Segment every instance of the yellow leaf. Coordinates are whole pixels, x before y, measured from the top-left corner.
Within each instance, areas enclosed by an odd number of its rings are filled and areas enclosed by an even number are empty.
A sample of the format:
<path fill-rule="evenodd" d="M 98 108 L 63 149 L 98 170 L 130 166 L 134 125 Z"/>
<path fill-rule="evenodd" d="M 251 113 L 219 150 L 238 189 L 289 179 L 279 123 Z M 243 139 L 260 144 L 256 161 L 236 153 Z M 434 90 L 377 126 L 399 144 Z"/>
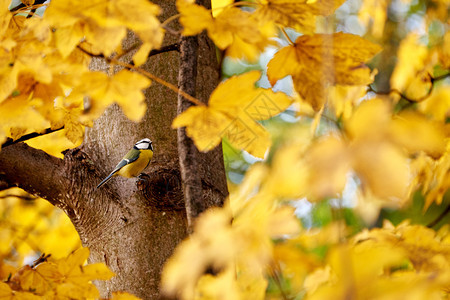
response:
<path fill-rule="evenodd" d="M 62 158 L 65 156 L 61 153 L 65 150 L 74 148 L 80 145 L 81 143 L 80 139 L 76 140 L 76 143 L 71 142 L 67 137 L 67 131 L 64 129 L 59 131 L 41 136 L 26 141 L 26 144 L 37 149 L 41 149 L 47 153 L 56 157 Z M 79 132 L 80 134 L 84 134 L 84 130 L 83 132 Z M 74 134 L 73 132 L 69 134 Z"/>
<path fill-rule="evenodd" d="M 0 282 L 0 299 L 11 299 L 13 298 L 13 294 L 11 289 L 8 284 L 4 283 L 5 282 Z"/>
<path fill-rule="evenodd" d="M 351 165 L 351 158 L 349 155 L 347 147 L 340 139 L 333 137 L 328 137 L 315 142 L 305 154 L 305 160 L 309 171 L 307 184 L 308 190 L 310 196 L 309 200 L 321 200 L 327 197 L 337 197 L 343 190 L 347 181 L 347 176 L 350 171 Z"/>
<path fill-rule="evenodd" d="M 208 107 L 200 106 L 188 108 L 189 109 L 175 118 L 172 124 L 172 128 L 186 127 L 187 135 L 191 137 L 200 151 L 210 151 L 221 142 L 222 133 L 225 129 L 229 119 L 221 113 Z"/>
<path fill-rule="evenodd" d="M 94 298 L 95 299 L 99 298 L 99 293 L 97 289 L 94 285 L 90 284 L 75 284 L 71 282 L 67 282 L 65 283 L 61 283 L 56 286 L 56 290 L 57 298 L 61 298 L 65 299 L 69 298 L 80 299 L 90 299 Z"/>
<path fill-rule="evenodd" d="M 413 154 L 417 154 L 417 152 L 424 151 L 433 158 L 438 158 L 446 151 L 446 140 L 447 136 L 441 123 L 435 122 L 428 120 L 420 114 L 408 111 L 396 116 L 391 125 L 391 133 L 396 142 L 407 149 Z"/>
<path fill-rule="evenodd" d="M 344 2 L 343 0 L 333 1 L 316 1 L 312 4 L 307 1 L 291 0 L 263 0 L 254 13 L 255 17 L 265 22 L 269 22 L 273 21 L 282 26 L 293 28 L 303 33 L 314 33 L 316 22 L 315 16 L 320 15 L 329 15 Z"/>
<path fill-rule="evenodd" d="M 58 267 L 58 271 L 65 276 L 69 275 L 72 271 L 76 272 L 80 270 L 80 266 L 83 266 L 89 256 L 89 249 L 87 248 L 80 248 L 69 255 L 67 258 L 61 259 L 57 262 Z"/>
<path fill-rule="evenodd" d="M 231 0 L 212 0 L 211 3 L 212 9 L 212 13 L 213 17 L 215 17 L 220 14 L 225 7 L 230 5 L 235 1 Z"/>
<path fill-rule="evenodd" d="M 406 199 L 410 180 L 409 168 L 407 159 L 399 149 L 387 143 L 381 143 L 377 142 L 371 143 L 359 144 L 353 147 L 353 168 L 361 179 L 363 187 L 368 187 L 374 195 L 383 198 L 397 201 Z"/>
<path fill-rule="evenodd" d="M 34 293 L 39 295 L 43 295 L 46 291 L 50 289 L 50 284 L 45 277 L 40 274 L 40 272 L 26 265 L 21 271 L 20 278 L 20 285 L 24 291 L 30 291 Z"/>
<path fill-rule="evenodd" d="M 345 124 L 346 130 L 353 140 L 357 141 L 367 139 L 375 140 L 384 139 L 386 135 L 386 132 L 391 120 L 391 108 L 389 103 L 380 99 L 374 99 L 369 101 L 363 101 L 358 107 L 352 116 Z"/>
<path fill-rule="evenodd" d="M 5 36 L 5 32 L 7 31 L 9 23 L 12 17 L 12 13 L 9 10 L 9 6 L 11 2 L 10 0 L 1 0 L 0 3 L 0 36 L 4 37 Z"/>
<path fill-rule="evenodd" d="M 361 99 L 365 96 L 367 88 L 366 86 L 350 86 L 336 85 L 329 88 L 327 98 L 328 104 L 334 109 L 334 113 L 337 118 L 340 118 L 345 121 L 345 120 L 349 119 L 353 112 L 354 107 L 359 103 Z"/>
<path fill-rule="evenodd" d="M 274 211 L 268 223 L 268 234 L 273 238 L 281 238 L 286 235 L 297 235 L 300 231 L 299 221 L 294 217 L 295 208 L 288 206 L 283 206 Z"/>
<path fill-rule="evenodd" d="M 237 58 L 245 58 L 249 60 L 254 61 L 262 50 L 268 45 L 273 43 L 268 39 L 276 34 L 272 25 L 262 24 L 250 13 L 235 7 L 227 7 L 222 10 L 220 14 L 213 18 L 210 11 L 201 6 L 186 0 L 177 0 L 177 7 L 181 14 L 180 21 L 184 28 L 183 35 L 195 35 L 206 29 L 210 38 L 211 38 L 218 48 L 224 50 L 228 48 L 227 53 L 231 56 Z"/>
<path fill-rule="evenodd" d="M 420 111 L 424 112 L 428 116 L 432 116 L 435 120 L 443 122 L 450 116 L 450 87 L 446 86 L 441 87 L 436 89 L 427 99 L 423 101 L 418 104 Z"/>
<path fill-rule="evenodd" d="M 0 112 L 1 126 L 5 133 L 9 128 L 13 127 L 26 129 L 26 132 L 39 132 L 45 128 L 49 127 L 49 123 L 32 107 L 24 96 L 17 96 L 19 97 L 10 98 L 0 103 Z"/>
<path fill-rule="evenodd" d="M 260 77 L 260 72 L 252 71 L 239 76 L 235 76 L 220 84 L 211 95 L 208 106 L 202 107 L 192 107 L 177 117 L 172 124 L 174 128 L 186 126 L 186 132 L 192 138 L 200 151 L 209 151 L 219 144 L 222 137 L 227 137 L 232 145 L 237 148 L 246 150 L 251 154 L 258 157 L 264 157 L 265 153 L 270 145 L 269 135 L 261 125 L 255 121 L 260 120 L 266 120 L 285 110 L 292 102 L 291 98 L 280 92 L 276 93 L 269 89 L 256 88 L 255 83 Z"/>
<path fill-rule="evenodd" d="M 387 17 L 387 13 L 389 1 L 385 0 L 364 0 L 360 9 L 359 8 L 358 16 L 359 20 L 364 26 L 368 26 L 372 20 L 371 27 L 371 31 L 373 35 L 377 38 L 381 38 L 382 37 Z"/>
<path fill-rule="evenodd" d="M 100 27 L 96 24 L 92 22 L 88 21 L 84 25 L 85 27 L 84 34 L 87 41 L 92 47 L 102 53 L 106 56 L 110 56 L 120 45 L 122 40 L 126 37 L 126 28 L 122 26 L 116 27 Z"/>
<path fill-rule="evenodd" d="M 143 64 L 147 61 L 148 56 L 153 47 L 152 44 L 148 43 L 144 43 L 139 49 L 133 56 L 133 61 L 135 65 L 135 66 L 139 66 Z"/>
<path fill-rule="evenodd" d="M 215 276 L 213 276 L 208 274 L 201 277 L 198 282 L 195 293 L 194 299 L 198 300 L 215 299 L 221 299 L 228 300 L 239 299 L 239 293 L 237 289 L 237 283 L 235 279 L 235 272 L 232 268 L 228 268 Z"/>
<path fill-rule="evenodd" d="M 444 36 L 444 41 L 442 47 L 439 52 L 439 59 L 443 66 L 443 68 L 450 68 L 450 33 L 448 30 Z"/>
<path fill-rule="evenodd" d="M 77 23 L 72 26 L 60 27 L 56 29 L 54 34 L 55 36 L 56 46 L 63 58 L 66 58 L 74 49 L 81 41 L 84 36 L 84 27 L 79 23 Z"/>
<path fill-rule="evenodd" d="M 332 295 L 332 299 L 346 299 L 350 298 L 359 299 L 381 299 L 386 294 L 380 293 L 379 281 L 382 281 L 389 269 L 400 266 L 404 260 L 404 256 L 401 251 L 384 246 L 371 247 L 364 244 L 351 247 L 347 245 L 343 245 L 333 248 L 329 253 L 327 257 L 332 274 L 328 275 L 326 268 L 323 272 L 313 273 L 315 277 L 310 277 L 308 285 L 311 290 L 307 291 L 307 299 L 327 299 Z"/>
<path fill-rule="evenodd" d="M 305 280 L 304 284 L 305 288 L 308 292 L 309 293 L 314 293 L 314 291 L 316 291 L 318 287 L 330 280 L 331 274 L 331 269 L 329 265 L 325 266 L 327 267 L 321 268 L 320 268 L 309 274 Z"/>
<path fill-rule="evenodd" d="M 192 2 L 184 0 L 176 0 L 177 8 L 181 15 L 180 18 L 180 22 L 183 26 L 183 35 L 195 35 L 200 33 L 211 25 L 213 21 L 212 15 L 207 9 L 202 6 L 198 5 L 193 5 Z"/>
<path fill-rule="evenodd" d="M 69 97 L 72 99 L 81 99 L 85 94 L 92 98 L 89 109 L 89 113 L 92 118 L 96 118 L 103 112 L 106 107 L 115 102 L 119 104 L 127 117 L 134 121 L 138 121 L 144 116 L 146 109 L 145 98 L 142 90 L 146 88 L 150 85 L 150 80 L 140 74 L 126 70 L 122 70 L 112 77 L 108 77 L 106 74 L 99 72 L 91 72 L 83 74 L 81 82 L 84 83 L 80 86 L 76 87 Z"/>
<path fill-rule="evenodd" d="M 363 64 L 382 49 L 378 46 L 358 36 L 344 33 L 336 33 L 331 35 L 327 34 L 316 34 L 312 36 L 301 36 L 296 40 L 295 44 L 279 51 L 268 64 L 268 76 L 269 80 L 272 84 L 288 75 L 292 75 L 294 85 L 298 93 L 318 112 L 325 102 L 325 89 L 334 84 L 355 85 L 365 85 L 373 81 L 370 69 Z"/>
<path fill-rule="evenodd" d="M 310 143 L 311 136 L 310 132 L 306 128 L 300 127 L 292 131 L 292 139 L 296 139 L 289 144 L 281 148 L 276 151 L 273 161 L 270 174 L 265 185 L 268 190 L 275 195 L 282 198 L 300 198 L 306 196 L 309 188 L 307 185 L 308 181 L 308 169 L 303 157 L 306 150 Z"/>
<path fill-rule="evenodd" d="M 390 80 L 391 88 L 396 89 L 402 92 L 408 87 L 417 76 L 419 71 L 421 71 L 425 66 L 428 53 L 426 46 L 419 44 L 419 36 L 411 32 L 401 43 L 397 54 L 398 60 Z M 427 90 L 419 95 L 412 95 L 411 98 L 414 99 L 424 95 Z"/>
<path fill-rule="evenodd" d="M 142 298 L 140 298 L 135 296 L 129 293 L 125 292 L 113 292 L 112 295 L 112 300 L 138 300 Z"/>
<path fill-rule="evenodd" d="M 103 263 L 97 263 L 93 264 L 89 264 L 83 267 L 82 273 L 80 274 L 80 278 L 83 278 L 84 281 L 86 277 L 89 280 L 108 280 L 112 278 L 112 277 L 116 275 Z"/>

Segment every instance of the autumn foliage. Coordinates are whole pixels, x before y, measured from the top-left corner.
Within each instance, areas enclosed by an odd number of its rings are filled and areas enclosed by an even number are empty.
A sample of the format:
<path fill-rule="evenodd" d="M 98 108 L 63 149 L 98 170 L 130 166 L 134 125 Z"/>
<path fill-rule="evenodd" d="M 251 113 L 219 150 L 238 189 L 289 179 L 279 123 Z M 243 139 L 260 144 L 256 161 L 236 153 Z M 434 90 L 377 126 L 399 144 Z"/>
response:
<path fill-rule="evenodd" d="M 258 161 L 241 172 L 243 179 L 229 181 L 230 195 L 224 207 L 211 209 L 200 216 L 190 237 L 181 243 L 164 269 L 161 286 L 163 293 L 185 299 L 445 299 L 450 296 L 450 226 L 445 223 L 449 202 L 446 192 L 450 186 L 449 120 L 450 106 L 450 34 L 448 30 L 449 1 L 435 0 L 419 9 L 414 1 L 362 0 L 353 13 L 364 32 L 359 35 L 338 28 L 338 8 L 344 6 L 349 10 L 356 1 L 298 0 L 213 1 L 212 11 L 189 0 L 176 0 L 179 15 L 161 24 L 158 18 L 160 7 L 146 0 L 52 1 L 34 6 L 34 1 L 22 1 L 25 5 L 18 10 L 11 9 L 10 0 L 0 0 L 0 143 L 10 142 L 32 132 L 56 131 L 26 142 L 32 146 L 59 157 L 62 150 L 82 144 L 85 126 L 89 126 L 113 103 L 117 103 L 129 119 L 139 121 L 146 112 L 143 90 L 153 84 L 163 84 L 176 93 L 178 89 L 140 68 L 154 49 L 160 49 L 164 34 L 190 36 L 205 32 L 230 63 L 251 66 L 227 76 L 212 93 L 207 105 L 191 97 L 194 105 L 173 120 L 173 128 L 184 127 L 200 151 L 209 151 L 223 142 L 232 150 L 225 153 L 225 159 L 246 163 L 241 153 Z M 41 199 L 30 204 L 29 195 L 18 189 L 2 191 L 0 206 L 0 299 L 79 299 L 100 297 L 91 280 L 109 280 L 114 274 L 103 264 L 84 265 L 90 251 L 81 246 L 66 217 Z M 388 44 L 393 37 L 388 11 L 394 2 L 411 11 L 403 17 L 421 30 L 411 30 L 405 25 L 396 45 Z M 111 66 L 106 72 L 90 71 L 89 64 L 93 58 L 105 59 Z M 134 32 L 142 42 L 128 50 L 120 46 L 128 31 Z M 266 64 L 259 59 L 268 48 L 274 52 Z M 177 18 L 183 29 L 178 33 L 170 25 Z M 132 295 L 116 293 L 116 299 L 132 299 Z M 67 242 L 62 246 L 57 241 L 61 235 Z M 47 215 L 55 215 L 51 222 L 43 218 Z M 38 263 L 26 265 L 32 256 Z M 419 14 L 419 21 L 408 17 Z M 38 258 L 44 252 L 52 255 Z"/>

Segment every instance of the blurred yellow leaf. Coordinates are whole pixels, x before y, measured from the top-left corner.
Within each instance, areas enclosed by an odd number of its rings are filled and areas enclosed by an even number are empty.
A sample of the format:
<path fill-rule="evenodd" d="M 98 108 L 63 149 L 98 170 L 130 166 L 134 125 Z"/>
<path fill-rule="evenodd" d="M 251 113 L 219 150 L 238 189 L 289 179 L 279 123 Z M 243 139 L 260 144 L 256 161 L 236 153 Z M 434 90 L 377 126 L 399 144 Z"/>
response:
<path fill-rule="evenodd" d="M 442 47 L 439 52 L 439 59 L 443 66 L 443 68 L 450 68 L 450 32 L 448 31 L 447 31 L 444 36 L 443 43 Z"/>
<path fill-rule="evenodd" d="M 400 91 L 401 92 L 405 91 L 410 85 L 413 89 L 421 79 L 418 73 L 423 70 L 426 66 L 428 55 L 427 47 L 419 43 L 419 37 L 417 34 L 411 33 L 401 42 L 397 55 L 398 59 L 397 63 L 390 80 L 391 87 Z M 415 92 L 406 94 L 412 99 L 417 99 L 426 94 L 431 85 L 425 81 L 425 86 L 421 86 L 420 89 L 421 93 Z"/>
<path fill-rule="evenodd" d="M 180 21 L 184 28 L 183 35 L 194 35 L 206 30 L 217 47 L 223 50 L 227 49 L 228 55 L 235 58 L 243 58 L 254 61 L 265 47 L 274 43 L 268 39 L 275 35 L 275 29 L 269 24 L 260 24 L 256 18 L 250 13 L 235 7 L 226 7 L 218 15 L 213 18 L 210 11 L 187 0 L 177 0 L 177 8 L 181 14 Z"/>
<path fill-rule="evenodd" d="M 336 85 L 329 88 L 327 92 L 327 101 L 330 106 L 334 111 L 334 115 L 338 118 L 342 118 L 344 121 L 349 119 L 352 114 L 355 107 L 366 94 L 367 86 L 352 86 Z"/>
<path fill-rule="evenodd" d="M 432 116 L 435 120 L 443 122 L 450 117 L 450 87 L 446 86 L 442 86 L 434 91 L 427 99 L 419 103 L 419 109 L 428 116 Z"/>
<path fill-rule="evenodd" d="M 215 17 L 220 14 L 225 7 L 228 6 L 234 2 L 234 0 L 212 0 L 211 3 L 212 9 L 212 13 L 213 17 Z"/>
<path fill-rule="evenodd" d="M 364 244 L 351 247 L 345 245 L 334 247 L 330 252 L 327 257 L 331 270 L 330 276 L 326 269 L 313 274 L 311 278 L 307 278 L 308 286 L 311 290 L 307 291 L 307 295 L 306 299 L 325 299 L 332 295 L 333 299 L 348 299 L 348 297 L 356 299 L 362 299 L 375 298 L 379 292 L 377 290 L 379 280 L 383 280 L 381 275 L 387 271 L 390 267 L 395 267 L 401 265 L 404 260 L 403 252 L 386 247 L 368 247 Z"/>
<path fill-rule="evenodd" d="M 207 28 L 212 25 L 213 21 L 212 16 L 209 10 L 202 6 L 198 5 L 194 5 L 192 1 L 180 0 L 176 1 L 177 8 L 181 15 L 180 18 L 180 22 L 183 26 L 183 35 L 195 35 L 200 33 Z"/>
<path fill-rule="evenodd" d="M 389 1 L 385 0 L 364 0 L 360 9 L 359 8 L 358 17 L 360 22 L 366 27 L 370 25 L 371 31 L 373 35 L 377 38 L 381 38 L 382 37 L 387 17 Z"/>
<path fill-rule="evenodd" d="M 352 85 L 364 85 L 369 84 L 372 80 L 371 71 L 364 63 L 370 59 L 382 49 L 378 46 L 358 36 L 344 33 L 336 33 L 334 34 L 317 34 L 310 36 L 305 35 L 298 37 L 294 45 L 283 48 L 275 54 L 274 58 L 269 62 L 267 75 L 272 85 L 277 81 L 291 74 L 292 76 L 295 88 L 305 101 L 311 104 L 316 111 L 319 111 L 325 102 L 325 90 L 330 86 L 335 84 Z"/>
<path fill-rule="evenodd" d="M 438 158 L 446 151 L 446 139 L 449 135 L 445 133 L 444 127 L 440 123 L 426 119 L 425 117 L 417 113 L 411 112 L 405 112 L 396 116 L 392 123 L 391 132 L 396 142 L 407 149 L 413 154 L 421 151 L 425 151 L 430 156 L 434 158 Z"/>
<path fill-rule="evenodd" d="M 334 10 L 344 3 L 344 0 L 330 1 L 326 1 L 322 0 L 311 2 L 300 0 L 263 0 L 258 3 L 259 5 L 254 13 L 255 17 L 265 22 L 275 22 L 281 26 L 293 28 L 303 33 L 314 33 L 316 22 L 315 16 L 320 15 L 324 15 L 324 16 L 332 14 Z"/>
<path fill-rule="evenodd" d="M 2 282 L 0 282 L 0 299 L 12 299 L 13 295 L 11 288 L 6 283 Z"/>
<path fill-rule="evenodd" d="M 63 57 L 67 56 L 82 39 L 91 46 L 107 56 L 111 55 L 115 51 L 126 34 L 126 29 L 128 28 L 134 31 L 146 45 L 141 51 L 148 53 L 153 48 L 159 48 L 161 44 L 163 36 L 163 32 L 157 17 L 160 12 L 159 6 L 144 0 L 139 0 L 131 2 L 122 0 L 110 1 L 97 1 L 88 3 L 77 0 L 72 3 L 75 7 L 68 11 L 64 1 L 55 0 L 51 2 L 45 13 L 45 18 L 55 29 L 56 44 Z"/>
<path fill-rule="evenodd" d="M 333 137 L 327 137 L 313 144 L 308 150 L 305 155 L 305 161 L 308 166 L 309 171 L 308 180 L 306 184 L 310 196 L 309 199 L 313 201 L 316 200 L 321 200 L 327 197 L 336 197 L 344 188 L 347 181 L 347 176 L 350 171 L 351 165 L 351 158 L 345 144 L 340 139 Z"/>
<path fill-rule="evenodd" d="M 261 295 L 267 283 L 261 276 L 265 266 L 271 259 L 273 244 L 272 239 L 283 236 L 297 234 L 300 230 L 299 223 L 293 214 L 293 209 L 282 206 L 278 207 L 270 197 L 260 194 L 249 199 L 236 211 L 234 217 L 230 214 L 228 207 L 211 209 L 202 214 L 198 219 L 193 234 L 177 248 L 174 255 L 166 265 L 162 277 L 162 290 L 169 295 L 177 295 L 182 299 L 192 299 L 197 283 L 202 285 L 198 288 L 208 294 L 215 294 L 220 285 L 220 290 L 226 286 L 236 294 L 248 295 L 248 289 L 255 291 L 255 295 Z M 237 281 L 234 270 L 237 266 L 241 271 L 237 274 L 244 276 L 239 289 L 236 287 Z M 213 277 L 203 274 L 208 270 L 212 270 L 220 275 Z M 214 235 L 209 234 L 213 231 Z"/>
<path fill-rule="evenodd" d="M 186 132 L 194 141 L 199 151 L 209 151 L 219 144 L 222 137 L 226 137 L 234 147 L 245 150 L 254 156 L 263 158 L 270 144 L 269 135 L 261 125 L 255 121 L 268 119 L 284 111 L 292 102 L 291 98 L 280 92 L 274 92 L 270 89 L 256 88 L 255 83 L 262 75 L 257 71 L 251 71 L 239 76 L 235 76 L 221 83 L 211 95 L 208 106 L 198 106 L 190 108 L 175 119 L 171 125 L 175 128 L 186 126 Z"/>
<path fill-rule="evenodd" d="M 375 195 L 379 197 L 396 201 L 404 201 L 407 197 L 408 185 L 410 181 L 410 177 L 407 159 L 399 149 L 394 146 L 387 143 L 370 143 L 362 144 L 353 146 L 353 167 L 362 181 L 362 185 L 363 189 L 367 187 Z"/>
<path fill-rule="evenodd" d="M 113 292 L 112 295 L 112 300 L 138 300 L 142 298 L 140 298 L 135 296 L 129 293 L 125 292 Z"/>

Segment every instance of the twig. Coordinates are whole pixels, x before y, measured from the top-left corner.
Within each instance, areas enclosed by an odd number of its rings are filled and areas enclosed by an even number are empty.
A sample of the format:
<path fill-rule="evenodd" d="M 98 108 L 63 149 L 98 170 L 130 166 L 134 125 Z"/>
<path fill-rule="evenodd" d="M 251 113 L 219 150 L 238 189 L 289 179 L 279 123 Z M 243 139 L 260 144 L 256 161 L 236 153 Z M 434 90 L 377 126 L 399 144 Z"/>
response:
<path fill-rule="evenodd" d="M 274 265 L 273 263 L 272 268 L 270 268 L 270 272 L 274 281 L 278 288 L 281 295 L 281 298 L 284 300 L 289 300 L 290 298 L 284 290 L 284 288 L 283 288 L 280 276 L 279 266 L 278 264 Z"/>
<path fill-rule="evenodd" d="M 179 43 L 175 43 L 170 45 L 164 46 L 158 49 L 155 49 L 151 50 L 148 56 L 149 57 L 162 53 L 166 52 L 175 51 L 180 52 L 180 45 Z"/>
<path fill-rule="evenodd" d="M 28 140 L 41 136 L 49 134 L 63 129 L 64 127 L 63 125 L 62 127 L 54 129 L 50 128 L 45 129 L 43 132 L 37 133 L 39 132 L 34 132 L 24 135 L 19 138 L 15 140 L 11 138 L 7 138 L 7 139 L 1 146 L 1 148 L 4 148 L 11 145 Z"/>
<path fill-rule="evenodd" d="M 47 254 L 43 253 L 37 260 L 35 260 L 31 266 L 31 268 L 35 268 L 38 265 L 44 262 L 46 262 L 51 255 L 52 254 Z"/>
<path fill-rule="evenodd" d="M 446 209 L 434 220 L 427 225 L 427 227 L 431 228 L 435 226 L 441 221 L 443 220 L 446 215 L 450 212 L 450 205 L 448 205 Z"/>
<path fill-rule="evenodd" d="M 33 5 L 29 6 L 24 5 L 26 4 L 21 3 L 15 7 L 11 8 L 10 11 L 10 12 L 14 12 L 19 10 L 23 8 L 27 9 L 31 9 L 36 8 L 36 6 L 43 4 L 47 0 L 36 0 Z"/>
<path fill-rule="evenodd" d="M 379 95 L 390 95 L 391 93 L 395 93 L 397 94 L 403 99 L 410 103 L 416 103 L 420 102 L 424 100 L 430 96 L 434 88 L 434 82 L 442 80 L 448 77 L 450 77 L 450 73 L 448 73 L 437 77 L 432 77 L 429 73 L 428 75 L 430 80 L 430 84 L 431 84 L 430 88 L 426 94 L 416 99 L 411 98 L 405 95 L 400 91 L 396 89 L 392 89 L 388 91 L 385 92 L 377 91 L 370 85 L 368 86 L 369 90 Z"/>
<path fill-rule="evenodd" d="M 295 42 L 292 41 L 288 35 L 283 27 L 280 27 L 280 31 L 281 30 L 283 34 L 291 45 L 295 45 Z"/>
<path fill-rule="evenodd" d="M 175 43 L 173 44 L 167 45 L 162 47 L 158 49 L 154 49 L 150 51 L 147 57 L 148 59 L 152 56 L 167 52 L 175 51 L 179 52 L 180 51 L 180 47 L 179 43 Z M 115 59 L 119 59 L 130 52 L 139 47 L 139 43 L 135 43 L 135 44 L 128 48 L 129 49 L 124 50 L 124 52 L 113 58 Z M 133 65 L 134 65 L 134 62 L 129 63 Z"/>
<path fill-rule="evenodd" d="M 179 89 L 174 85 L 148 72 L 144 70 L 129 63 L 122 62 L 113 58 L 108 58 L 101 54 L 93 54 L 79 46 L 77 46 L 82 52 L 92 57 L 96 57 L 105 59 L 108 62 L 116 64 L 126 68 L 126 69 L 133 70 L 167 87 L 176 93 L 181 95 L 193 103 L 200 106 L 204 106 L 204 103 Z"/>

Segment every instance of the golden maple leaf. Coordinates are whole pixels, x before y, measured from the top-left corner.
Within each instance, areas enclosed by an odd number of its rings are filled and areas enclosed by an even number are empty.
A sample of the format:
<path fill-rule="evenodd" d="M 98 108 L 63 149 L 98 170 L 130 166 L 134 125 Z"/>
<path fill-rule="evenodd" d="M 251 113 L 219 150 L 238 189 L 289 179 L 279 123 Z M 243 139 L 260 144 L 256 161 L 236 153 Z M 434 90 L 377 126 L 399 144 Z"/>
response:
<path fill-rule="evenodd" d="M 337 8 L 345 2 L 344 0 L 329 1 L 323 0 L 316 1 L 296 0 L 258 0 L 258 7 L 254 13 L 256 18 L 265 23 L 268 22 L 274 22 L 281 26 L 294 28 L 298 31 L 305 33 L 313 33 L 315 29 L 317 15 L 324 15 L 322 16 L 330 15 Z"/>
<path fill-rule="evenodd" d="M 371 71 L 364 63 L 381 50 L 380 46 L 372 43 L 358 36 L 345 33 L 336 33 L 334 34 L 317 34 L 310 36 L 305 35 L 298 37 L 294 45 L 288 46 L 278 51 L 268 65 L 268 78 L 272 85 L 278 80 L 292 74 L 294 85 L 298 93 L 318 112 L 325 102 L 325 89 L 335 84 L 352 85 L 364 85 L 369 84 L 372 80 Z"/>
<path fill-rule="evenodd" d="M 131 2 L 124 0 L 105 1 L 101 0 L 90 1 L 88 2 L 76 0 L 72 2 L 73 9 L 68 10 L 65 1 L 55 0 L 50 3 L 45 13 L 45 18 L 52 26 L 56 28 L 55 35 L 57 48 L 65 58 L 82 40 L 93 48 L 97 52 L 102 53 L 108 56 L 115 51 L 125 37 L 127 29 L 133 30 L 139 37 L 145 46 L 137 58 L 135 63 L 139 65 L 143 63 L 148 54 L 151 49 L 160 47 L 163 37 L 163 32 L 157 17 L 160 12 L 160 8 L 156 4 L 143 0 L 139 0 Z"/>
<path fill-rule="evenodd" d="M 292 102 L 291 98 L 280 92 L 274 92 L 270 89 L 256 88 L 255 83 L 261 76 L 260 71 L 252 71 L 242 75 L 233 77 L 220 84 L 211 95 L 208 106 L 197 106 L 189 108 L 174 120 L 172 126 L 176 128 L 186 126 L 186 132 L 194 141 L 199 151 L 209 151 L 218 145 L 223 137 L 227 137 L 234 147 L 248 151 L 252 155 L 263 158 L 270 144 L 269 133 L 256 121 L 268 119 L 285 110 Z"/>
<path fill-rule="evenodd" d="M 250 13 L 235 7 L 225 7 L 214 19 L 210 11 L 203 7 L 186 0 L 177 0 L 177 7 L 181 15 L 180 21 L 184 28 L 183 35 L 195 35 L 201 33 L 204 29 L 219 49 L 226 50 L 228 55 L 235 58 L 245 58 L 249 60 L 254 61 L 262 50 L 267 46 L 273 43 L 268 39 L 275 34 L 274 28 L 266 24 L 262 24 Z"/>
<path fill-rule="evenodd" d="M 146 109 L 144 93 L 141 91 L 150 85 L 150 80 L 144 76 L 127 70 L 123 70 L 111 77 L 101 72 L 88 72 L 80 76 L 82 84 L 74 89 L 69 97 L 70 101 L 74 101 L 88 95 L 92 100 L 89 109 L 89 115 L 85 118 L 92 119 L 98 117 L 103 112 L 106 107 L 115 102 L 119 104 L 125 114 L 130 120 L 138 121 L 144 116 Z"/>

